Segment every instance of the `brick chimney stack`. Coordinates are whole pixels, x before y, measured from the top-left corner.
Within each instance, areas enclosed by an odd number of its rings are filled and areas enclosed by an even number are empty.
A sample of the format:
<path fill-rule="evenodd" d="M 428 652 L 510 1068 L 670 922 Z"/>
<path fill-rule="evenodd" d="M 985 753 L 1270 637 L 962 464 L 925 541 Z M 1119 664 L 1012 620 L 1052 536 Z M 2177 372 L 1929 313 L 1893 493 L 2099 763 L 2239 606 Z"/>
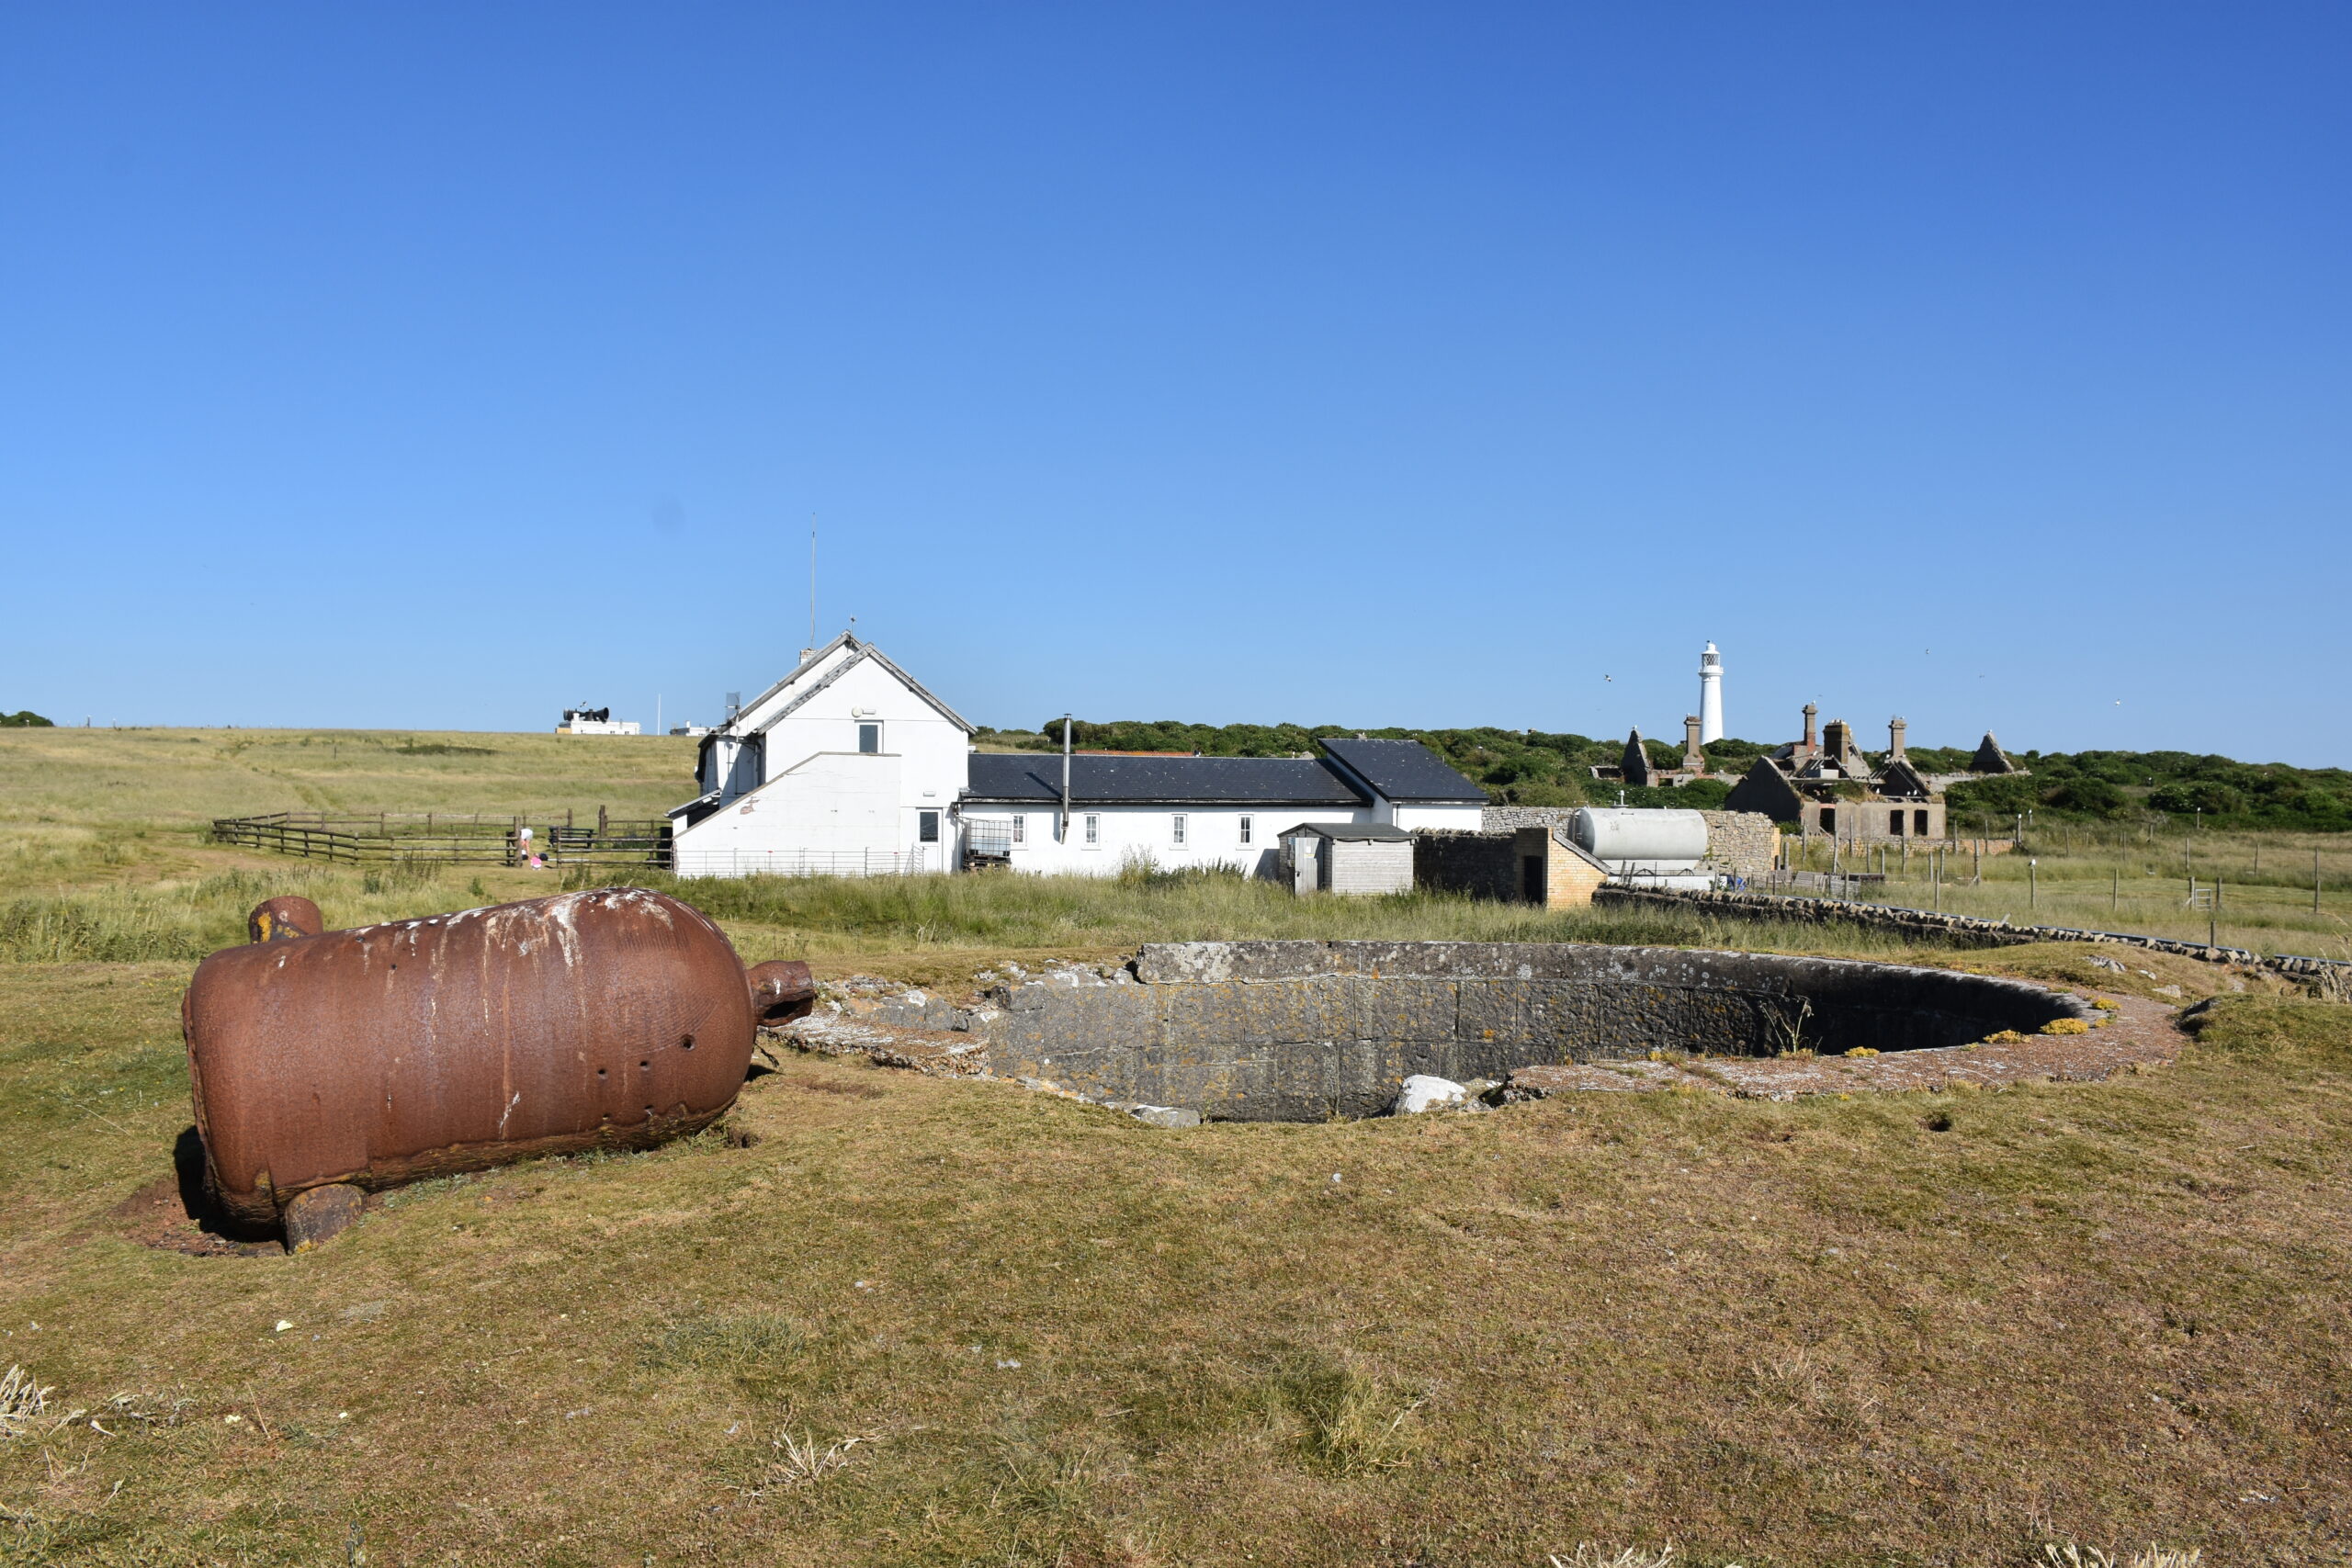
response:
<path fill-rule="evenodd" d="M 1807 757 L 1819 755 L 1820 746 L 1816 724 L 1818 710 L 1815 704 L 1809 703 L 1804 705 L 1804 737 L 1802 744 L 1802 754 Z"/>
<path fill-rule="evenodd" d="M 1686 746 L 1681 766 L 1686 771 L 1703 773 L 1706 768 L 1706 759 L 1702 743 L 1702 718 L 1698 716 L 1686 716 Z"/>
<path fill-rule="evenodd" d="M 1891 719 L 1889 727 L 1890 739 L 1890 761 L 1898 761 L 1906 760 L 1905 747 L 1906 723 L 1902 717 L 1896 716 Z"/>

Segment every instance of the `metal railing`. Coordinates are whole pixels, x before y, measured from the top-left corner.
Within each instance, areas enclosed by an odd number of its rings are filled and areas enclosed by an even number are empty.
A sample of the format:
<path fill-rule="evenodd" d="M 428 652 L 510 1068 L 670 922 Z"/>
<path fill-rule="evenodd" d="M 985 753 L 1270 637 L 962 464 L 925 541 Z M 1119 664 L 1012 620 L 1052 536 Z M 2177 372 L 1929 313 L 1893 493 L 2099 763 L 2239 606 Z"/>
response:
<path fill-rule="evenodd" d="M 763 850 L 684 848 L 674 852 L 673 872 L 684 877 L 738 877 L 758 875 L 797 877 L 819 876 L 855 877 L 913 874 L 944 869 L 925 849 L 910 852 L 872 850 L 855 851 Z"/>

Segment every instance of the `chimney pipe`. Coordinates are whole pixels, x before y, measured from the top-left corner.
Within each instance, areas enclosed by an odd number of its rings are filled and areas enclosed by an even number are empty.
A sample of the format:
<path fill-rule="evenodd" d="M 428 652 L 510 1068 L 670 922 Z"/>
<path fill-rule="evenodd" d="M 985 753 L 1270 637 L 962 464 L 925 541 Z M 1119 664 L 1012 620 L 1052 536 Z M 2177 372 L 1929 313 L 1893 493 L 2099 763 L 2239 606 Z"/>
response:
<path fill-rule="evenodd" d="M 1902 717 L 1896 716 L 1891 719 L 1889 728 L 1891 761 L 1906 761 L 1905 747 L 1906 723 Z"/>
<path fill-rule="evenodd" d="M 1059 840 L 1066 844 L 1071 814 L 1070 759 L 1071 755 L 1071 717 L 1066 713 L 1064 720 L 1060 827 Z"/>

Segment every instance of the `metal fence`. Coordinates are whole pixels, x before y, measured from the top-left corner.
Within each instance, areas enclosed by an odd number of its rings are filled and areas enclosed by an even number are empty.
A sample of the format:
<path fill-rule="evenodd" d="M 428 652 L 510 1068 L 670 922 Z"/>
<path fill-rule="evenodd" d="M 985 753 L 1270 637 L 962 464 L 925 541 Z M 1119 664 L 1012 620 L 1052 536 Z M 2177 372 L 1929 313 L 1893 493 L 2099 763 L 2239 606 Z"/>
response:
<path fill-rule="evenodd" d="M 523 857 L 523 829 L 531 831 L 530 851 L 552 864 L 613 864 L 667 866 L 671 852 L 671 826 L 666 819 L 616 819 L 600 808 L 592 823 L 571 812 L 509 815 L 425 813 L 338 814 L 290 812 L 213 819 L 210 835 L 215 841 L 344 863 L 426 863 L 450 864 L 517 864 Z"/>
<path fill-rule="evenodd" d="M 834 852 L 797 850 L 676 850 L 673 869 L 681 876 L 735 877 L 760 875 L 801 877 L 815 876 L 857 877 L 910 874 L 944 870 L 926 848 L 909 852 L 872 850 Z"/>

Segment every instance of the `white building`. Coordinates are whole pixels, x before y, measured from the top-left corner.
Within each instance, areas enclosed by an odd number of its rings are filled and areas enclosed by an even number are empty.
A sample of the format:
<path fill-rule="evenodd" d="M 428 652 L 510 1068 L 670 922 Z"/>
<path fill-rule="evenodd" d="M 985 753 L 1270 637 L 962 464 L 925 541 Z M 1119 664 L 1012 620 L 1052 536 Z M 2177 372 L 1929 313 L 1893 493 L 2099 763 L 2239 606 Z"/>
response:
<path fill-rule="evenodd" d="M 975 754 L 961 811 L 964 843 L 971 859 L 1000 859 L 1023 872 L 1112 874 L 1138 858 L 1159 868 L 1227 866 L 1256 875 L 1275 875 L 1282 835 L 1303 824 L 1382 824 L 1478 830 L 1485 794 L 1417 741 L 1328 739 L 1322 758 L 1247 758 L 1077 754 L 1069 758 L 1068 816 L 1063 815 L 1063 757 L 1050 753 Z"/>
<path fill-rule="evenodd" d="M 621 735 L 635 736 L 642 733 L 639 721 L 616 721 L 611 719 L 609 708 L 589 709 L 583 707 L 563 710 L 561 721 L 554 733 L 576 735 Z"/>
<path fill-rule="evenodd" d="M 703 739 L 697 773 L 703 795 L 673 811 L 674 868 L 684 874 L 857 874 L 960 870 L 972 863 L 997 863 L 1033 873 L 1113 874 L 1136 860 L 1159 868 L 1228 866 L 1256 875 L 1274 875 L 1282 834 L 1306 822 L 1479 829 L 1484 793 L 1416 741 L 1330 739 L 1321 758 L 1227 758 L 1078 753 L 1066 760 L 1057 752 L 973 753 L 970 725 L 876 649 L 844 633 Z"/>
<path fill-rule="evenodd" d="M 864 874 L 956 869 L 951 816 L 966 783 L 973 727 L 878 651 L 844 632 L 701 740 L 697 774 L 703 795 L 673 810 L 673 865 L 683 875 Z"/>

